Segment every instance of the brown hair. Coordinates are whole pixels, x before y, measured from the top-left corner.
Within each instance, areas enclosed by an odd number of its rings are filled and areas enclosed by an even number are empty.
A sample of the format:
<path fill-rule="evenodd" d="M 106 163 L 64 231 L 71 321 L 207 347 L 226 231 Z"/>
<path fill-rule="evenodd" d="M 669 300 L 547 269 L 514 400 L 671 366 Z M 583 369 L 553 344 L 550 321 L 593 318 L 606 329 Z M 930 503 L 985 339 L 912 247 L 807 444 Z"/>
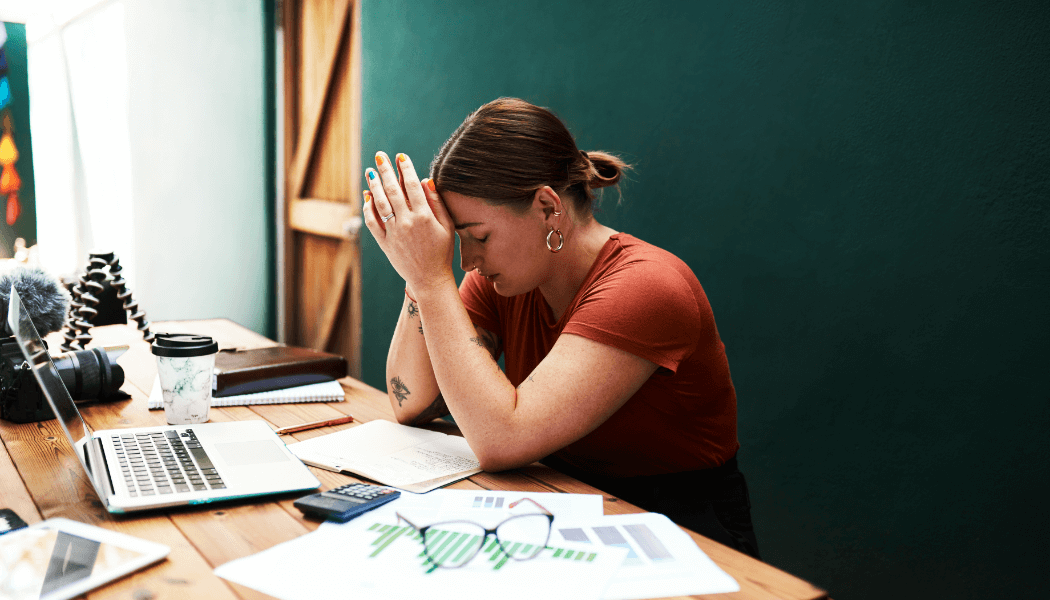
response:
<path fill-rule="evenodd" d="M 494 205 L 510 205 L 524 211 L 531 204 L 535 192 L 548 185 L 558 194 L 571 196 L 576 208 L 590 212 L 594 197 L 593 189 L 617 185 L 628 165 L 618 157 L 602 151 L 583 152 L 578 149 L 572 135 L 560 119 L 549 110 L 516 98 L 499 98 L 482 106 L 468 116 L 445 143 L 431 164 L 430 174 L 440 192 L 448 191 L 483 199 Z"/>

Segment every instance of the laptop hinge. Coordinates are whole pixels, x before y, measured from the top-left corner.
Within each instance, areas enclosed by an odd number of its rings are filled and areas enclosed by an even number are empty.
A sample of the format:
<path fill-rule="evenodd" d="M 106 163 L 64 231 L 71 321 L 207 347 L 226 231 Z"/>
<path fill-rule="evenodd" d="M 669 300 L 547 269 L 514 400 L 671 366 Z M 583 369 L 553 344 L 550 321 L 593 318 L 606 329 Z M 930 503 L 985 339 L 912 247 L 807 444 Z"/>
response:
<path fill-rule="evenodd" d="M 84 444 L 85 457 L 88 468 L 88 475 L 105 506 L 109 506 L 109 497 L 115 495 L 115 490 L 101 440 L 92 435 L 88 444 Z M 90 446 L 91 452 L 87 451 Z"/>

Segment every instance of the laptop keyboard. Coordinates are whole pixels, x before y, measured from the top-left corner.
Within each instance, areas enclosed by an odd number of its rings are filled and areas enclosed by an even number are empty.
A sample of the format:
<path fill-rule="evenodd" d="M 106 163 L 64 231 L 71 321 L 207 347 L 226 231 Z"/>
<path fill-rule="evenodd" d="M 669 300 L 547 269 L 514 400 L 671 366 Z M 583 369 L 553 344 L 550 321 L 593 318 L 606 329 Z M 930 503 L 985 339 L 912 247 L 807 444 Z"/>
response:
<path fill-rule="evenodd" d="M 123 476 L 132 497 L 227 488 L 192 430 L 187 429 L 180 434 L 174 430 L 151 433 L 125 434 L 112 437 Z"/>

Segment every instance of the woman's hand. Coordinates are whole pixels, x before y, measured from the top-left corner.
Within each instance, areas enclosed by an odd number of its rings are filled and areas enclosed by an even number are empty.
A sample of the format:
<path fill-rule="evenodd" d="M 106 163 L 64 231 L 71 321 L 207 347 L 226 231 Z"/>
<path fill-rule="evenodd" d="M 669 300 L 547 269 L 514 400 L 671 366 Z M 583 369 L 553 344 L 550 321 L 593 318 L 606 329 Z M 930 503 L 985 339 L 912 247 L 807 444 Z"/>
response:
<path fill-rule="evenodd" d="M 454 281 L 452 269 L 454 241 L 455 236 L 453 223 L 431 180 L 420 182 L 409 158 L 404 154 L 398 154 L 396 167 L 400 173 L 400 184 L 393 164 L 385 153 L 376 153 L 377 169 L 366 169 L 366 177 L 369 187 L 365 192 L 364 221 L 397 272 L 413 290 L 433 285 L 445 279 Z"/>

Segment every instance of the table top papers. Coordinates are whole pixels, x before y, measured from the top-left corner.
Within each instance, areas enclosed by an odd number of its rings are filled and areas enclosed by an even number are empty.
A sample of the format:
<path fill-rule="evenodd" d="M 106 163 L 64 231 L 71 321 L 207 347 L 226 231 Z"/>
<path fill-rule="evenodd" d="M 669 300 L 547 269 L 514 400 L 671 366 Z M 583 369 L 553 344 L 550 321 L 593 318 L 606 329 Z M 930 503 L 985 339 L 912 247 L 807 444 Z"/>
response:
<path fill-rule="evenodd" d="M 481 471 L 479 462 L 464 438 L 376 419 L 375 421 L 287 446 L 305 464 L 338 472 L 350 472 L 402 490 L 420 493 L 430 491 Z"/>
<path fill-rule="evenodd" d="M 321 528 L 314 532 L 246 558 L 227 563 L 214 570 L 219 576 L 284 600 L 311 600 L 332 596 L 360 599 L 414 598 L 467 600 L 562 599 L 597 599 L 626 556 L 628 550 L 615 547 L 597 548 L 581 544 L 551 544 L 532 560 L 513 560 L 490 540 L 473 560 L 461 568 L 434 570 L 422 554 L 422 545 L 417 534 L 405 525 L 366 513 L 344 526 Z"/>
<path fill-rule="evenodd" d="M 595 495 L 479 490 L 438 490 L 425 494 L 403 494 L 400 498 L 344 524 L 328 522 L 316 531 L 258 554 L 224 564 L 214 571 L 221 577 L 286 600 L 334 595 L 357 598 L 412 597 L 468 599 L 473 598 L 596 598 L 620 600 L 740 591 L 739 585 L 704 554 L 687 534 L 662 514 L 649 513 L 603 516 L 602 496 Z M 472 520 L 490 529 L 510 515 L 534 510 L 529 502 L 508 508 L 522 498 L 530 498 L 556 515 L 547 547 L 536 558 L 522 562 L 509 557 L 490 541 L 468 565 L 455 569 L 432 569 L 427 564 L 418 535 L 397 518 L 398 512 L 422 526 L 458 519 Z"/>

